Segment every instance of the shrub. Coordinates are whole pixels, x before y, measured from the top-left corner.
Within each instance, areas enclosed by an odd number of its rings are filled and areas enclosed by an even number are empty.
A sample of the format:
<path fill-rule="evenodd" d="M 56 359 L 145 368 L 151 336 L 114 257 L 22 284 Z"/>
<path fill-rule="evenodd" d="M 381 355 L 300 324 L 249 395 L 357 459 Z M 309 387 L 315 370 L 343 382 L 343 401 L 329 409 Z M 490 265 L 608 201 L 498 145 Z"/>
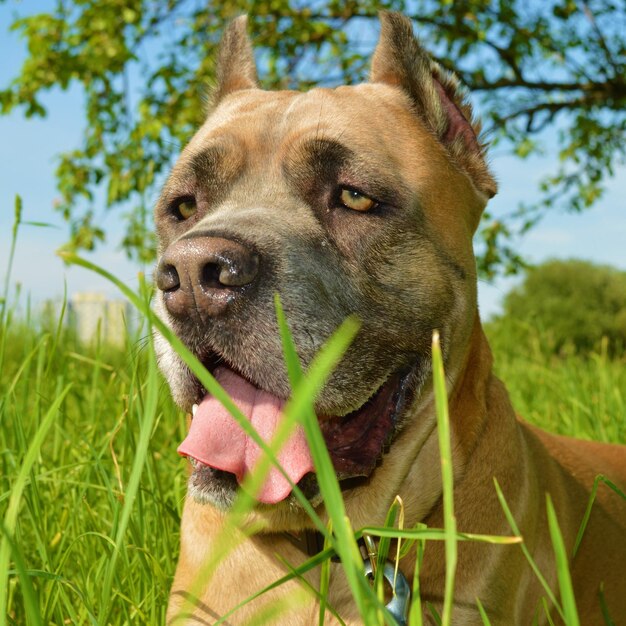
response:
<path fill-rule="evenodd" d="M 527 343 L 530 329 L 536 329 L 547 341 L 546 349 L 551 352 L 586 354 L 601 347 L 603 339 L 610 354 L 615 355 L 621 352 L 626 344 L 626 272 L 607 266 L 596 265 L 587 261 L 573 260 L 551 260 L 528 270 L 524 282 L 505 297 L 503 306 L 504 314 L 492 321 L 491 330 L 493 334 L 512 333 L 516 342 Z"/>

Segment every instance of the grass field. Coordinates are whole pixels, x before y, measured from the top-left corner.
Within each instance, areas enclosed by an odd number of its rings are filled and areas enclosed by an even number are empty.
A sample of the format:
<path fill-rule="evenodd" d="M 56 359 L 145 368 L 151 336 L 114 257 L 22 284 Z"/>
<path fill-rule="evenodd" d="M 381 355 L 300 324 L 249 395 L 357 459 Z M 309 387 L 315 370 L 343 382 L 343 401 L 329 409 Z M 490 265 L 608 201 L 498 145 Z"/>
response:
<path fill-rule="evenodd" d="M 178 528 L 186 480 L 185 462 L 174 450 L 185 434 L 185 418 L 172 404 L 165 384 L 155 369 L 145 328 L 122 352 L 98 345 L 85 350 L 62 324 L 42 325 L 35 316 L 15 315 L 9 301 L 3 310 L 0 331 L 0 519 L 4 522 L 0 552 L 0 624 L 162 624 L 178 548 Z M 531 330 L 526 345 L 508 345 L 506 329 L 495 327 L 491 331 L 498 373 L 506 380 L 516 409 L 529 420 L 550 430 L 605 441 L 626 441 L 626 368 L 622 362 L 597 354 L 585 359 L 573 356 L 564 360 L 548 355 Z"/>
<path fill-rule="evenodd" d="M 180 441 L 185 427 L 183 416 L 173 407 L 163 382 L 150 373 L 142 343 L 130 343 L 125 353 L 96 348 L 84 351 L 70 335 L 42 332 L 26 322 L 15 321 L 3 329 L 2 343 L 5 347 L 0 378 L 0 518 L 5 519 L 5 530 L 14 531 L 14 548 L 38 595 L 32 614 L 40 610 L 41 624 L 161 624 L 178 548 L 177 528 L 185 485 L 185 462 L 175 454 L 175 442 Z M 23 588 L 18 594 L 14 555 L 7 587 L 0 589 L 6 596 L 9 623 L 26 624 Z M 7 512 L 18 487 L 23 487 L 12 524 L 7 525 Z M 28 451 L 39 432 L 43 438 L 30 467 L 26 468 Z M 133 469 L 141 469 L 140 482 L 133 484 Z"/>
<path fill-rule="evenodd" d="M 506 384 L 516 411 L 527 420 L 552 432 L 607 442 L 626 443 L 626 354 L 614 359 L 608 358 L 606 346 L 600 346 L 596 352 L 584 357 L 573 355 L 565 357 L 556 356 L 546 347 L 550 340 L 531 328 L 517 328 L 515 333 L 511 333 L 508 323 L 486 323 L 486 329 L 494 355 L 496 373 Z M 520 329 L 523 333 L 521 343 L 511 340 L 511 336 L 520 337 Z"/>

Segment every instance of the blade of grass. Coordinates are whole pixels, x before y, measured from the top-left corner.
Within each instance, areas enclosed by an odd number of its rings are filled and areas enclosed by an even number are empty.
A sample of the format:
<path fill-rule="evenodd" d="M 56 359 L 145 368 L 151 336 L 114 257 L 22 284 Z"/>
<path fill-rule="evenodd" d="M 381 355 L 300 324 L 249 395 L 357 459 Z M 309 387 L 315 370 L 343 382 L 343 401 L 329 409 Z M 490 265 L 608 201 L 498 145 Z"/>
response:
<path fill-rule="evenodd" d="M 391 537 L 381 537 L 378 545 L 377 552 L 376 565 L 374 577 L 374 585 L 379 601 L 384 602 L 384 569 L 389 553 L 391 542 Z M 384 522 L 384 527 L 393 530 L 398 516 L 398 510 L 403 506 L 401 498 L 397 496 L 392 503 L 387 512 Z M 396 559 L 396 572 L 397 574 L 398 559 Z M 398 550 L 401 545 L 398 542 Z M 393 586 L 395 590 L 395 580 Z"/>
<path fill-rule="evenodd" d="M 552 617 L 549 605 L 548 604 L 548 600 L 544 597 L 542 597 L 542 604 L 544 611 L 545 617 L 549 626 L 556 626 Z"/>
<path fill-rule="evenodd" d="M 292 383 L 292 395 L 285 404 L 283 411 L 283 418 L 281 426 L 288 424 L 291 431 L 291 425 L 297 422 L 301 423 L 303 413 L 310 409 L 315 398 L 332 372 L 334 368 L 352 340 L 358 329 L 353 320 L 348 319 L 338 328 L 324 344 L 312 361 L 305 377 L 301 377 L 296 383 Z M 254 473 L 249 478 L 251 485 L 261 484 L 257 472 L 262 480 L 264 475 L 263 470 L 270 465 L 270 458 L 262 457 Z M 272 441 L 273 446 L 275 438 L 281 445 L 286 439 L 287 429 L 283 430 L 279 427 L 275 437 Z M 332 539 L 319 521 L 318 528 L 324 536 Z"/>
<path fill-rule="evenodd" d="M 16 245 L 19 227 L 22 221 L 22 200 L 20 196 L 16 194 L 14 206 L 14 220 L 12 228 L 11 242 L 2 296 L 0 296 L 0 328 L 3 332 L 0 332 L 0 371 L 4 366 L 5 354 L 6 352 L 7 330 L 10 325 L 11 319 L 11 314 L 7 314 L 10 284 Z M 19 292 L 16 296 L 16 302 L 19 298 Z"/>
<path fill-rule="evenodd" d="M 322 563 L 320 570 L 319 603 L 319 611 L 318 626 L 324 626 L 327 604 L 327 600 L 330 582 L 330 559 L 328 559 Z M 326 550 L 330 547 L 330 542 L 329 538 L 332 534 L 332 524 L 329 520 L 329 532 L 328 536 L 324 538 L 324 544 L 323 549 Z"/>
<path fill-rule="evenodd" d="M 308 407 L 303 413 L 302 422 L 315 466 L 319 487 L 337 539 L 336 546 L 339 555 L 356 604 L 362 617 L 371 619 L 371 608 L 366 601 L 363 591 L 365 582 L 362 559 L 350 524 L 346 514 L 340 486 L 317 419 L 312 407 Z M 294 343 L 289 330 L 279 297 L 275 296 L 275 303 L 286 365 L 292 388 L 299 383 L 303 375 Z M 358 329 L 357 321 L 348 319 L 344 323 L 347 330 L 340 336 L 344 343 L 336 342 L 336 353 L 328 356 L 328 364 L 337 362 L 352 340 Z"/>
<path fill-rule="evenodd" d="M 394 579 L 392 587 L 395 595 L 396 584 L 399 568 L 400 557 L 402 548 L 402 539 L 398 536 L 396 543 L 396 550 L 394 572 Z M 398 520 L 398 529 L 403 530 L 404 528 L 405 512 L 404 503 L 401 497 L 398 494 L 395 499 L 399 507 Z"/>
<path fill-rule="evenodd" d="M 580 626 L 580 623 L 574 595 L 568 560 L 567 553 L 552 500 L 549 494 L 546 495 L 547 517 L 556 562 L 557 576 L 565 621 L 568 626 Z"/>
<path fill-rule="evenodd" d="M 67 305 L 67 282 L 64 282 L 64 290 L 61 308 L 58 318 L 56 328 L 52 340 L 52 345 L 48 353 L 48 362 L 46 368 L 46 374 L 49 374 L 53 363 L 57 353 L 57 349 L 63 330 Z"/>
<path fill-rule="evenodd" d="M 606 601 L 604 591 L 604 583 L 601 583 L 599 591 L 599 600 L 605 626 L 616 626 L 616 625 L 610 614 Z"/>
<path fill-rule="evenodd" d="M 524 542 L 522 541 L 520 546 L 524 555 L 544 589 L 548 597 L 558 612 L 562 619 L 564 619 L 564 614 L 552 590 L 536 564 Z M 521 534 L 496 478 L 494 476 L 494 483 L 498 499 L 509 524 L 514 534 L 520 536 Z"/>
<path fill-rule="evenodd" d="M 28 572 L 19 546 L 13 541 L 11 536 L 3 524 L 0 524 L 0 530 L 3 536 L 3 541 L 7 542 L 15 564 L 15 569 L 21 584 L 21 591 L 28 625 L 37 626 L 43 626 L 41 615 L 39 609 L 39 603 Z"/>
<path fill-rule="evenodd" d="M 408 620 L 409 626 L 423 626 L 423 614 L 421 600 L 420 582 L 419 579 L 425 546 L 425 540 L 413 540 L 415 543 L 416 556 L 412 587 L 412 598 Z M 427 525 L 419 523 L 415 530 L 425 530 Z"/>
<path fill-rule="evenodd" d="M 454 513 L 453 489 L 454 490 L 447 393 L 443 363 L 439 339 L 439 333 L 435 330 L 432 341 L 432 362 L 437 420 L 441 467 L 443 499 L 444 528 L 446 533 L 445 546 L 445 555 L 446 567 L 442 626 L 449 626 L 452 618 L 454 587 L 457 559 L 456 519 Z"/>
<path fill-rule="evenodd" d="M 4 283 L 2 298 L 0 302 L 0 327 L 3 327 L 5 318 L 6 309 L 8 305 L 8 296 L 11 276 L 19 227 L 22 221 L 22 200 L 20 196 L 16 194 L 14 204 L 14 220 L 12 228 L 12 235 Z M 0 364 L 2 364 L 1 359 Z"/>
<path fill-rule="evenodd" d="M 380 527 L 370 527 L 368 526 L 361 529 L 361 533 L 381 537 L 400 538 L 418 540 L 445 540 L 448 532 L 444 529 L 423 528 L 411 529 L 403 529 Z M 456 540 L 461 541 L 478 541 L 493 544 L 500 544 L 507 545 L 521 543 L 523 538 L 516 536 L 508 536 L 486 535 L 471 533 L 465 533 L 456 531 L 455 536 Z"/>
<path fill-rule="evenodd" d="M 442 626 L 442 622 L 441 617 L 438 612 L 435 606 L 430 602 L 426 602 L 426 605 L 436 626 Z"/>
<path fill-rule="evenodd" d="M 304 574 L 318 567 L 337 555 L 334 549 L 328 548 L 309 559 L 298 567 L 293 567 L 286 564 L 289 568 L 289 573 L 258 591 L 232 608 L 215 621 L 214 626 L 220 626 L 225 623 L 228 623 L 229 618 L 244 606 L 250 602 L 296 578 L 304 579 Z M 395 626 L 396 622 L 385 608 L 385 616 L 391 626 Z M 343 620 L 335 612 L 331 607 L 327 605 L 330 612 L 343 624 Z M 359 540 L 362 536 L 360 532 L 354 534 L 355 540 Z"/>
<path fill-rule="evenodd" d="M 337 520 L 343 513 L 341 531 L 337 533 L 336 550 L 339 555 L 356 603 L 365 624 L 378 624 L 377 615 L 380 610 L 388 624 L 395 625 L 396 621 L 383 604 L 380 603 L 364 575 L 363 562 L 356 543 L 357 534 L 354 533 L 345 512 L 345 508 L 341 491 L 319 424 L 311 403 L 303 412 L 301 417 L 315 466 L 321 493 L 334 528 Z M 342 327 L 352 328 L 350 332 L 355 334 L 358 330 L 358 321 L 348 317 L 332 337 L 343 337 L 344 345 L 337 341 L 328 341 L 328 355 L 323 355 L 321 350 L 314 359 L 304 380 L 311 379 L 314 365 L 326 363 L 330 371 L 340 359 L 354 337 L 346 332 L 342 333 Z M 279 296 L 275 295 L 275 302 L 285 361 L 292 386 L 302 375 L 299 359 L 280 302 Z M 358 600 L 354 593 L 354 588 L 359 590 Z M 345 558 L 350 558 L 347 568 Z M 331 348 L 337 352 L 333 356 Z"/>
<path fill-rule="evenodd" d="M 483 626 L 491 626 L 491 623 L 487 614 L 479 598 L 477 596 L 476 600 L 476 604 L 480 614 L 483 624 Z"/>
<path fill-rule="evenodd" d="M 572 558 L 575 557 L 582 541 L 591 513 L 594 502 L 596 497 L 600 482 L 604 483 L 624 499 L 626 499 L 626 494 L 611 481 L 601 474 L 598 474 L 595 478 L 586 509 L 580 526 L 576 538 L 572 552 Z"/>
<path fill-rule="evenodd" d="M 599 484 L 604 477 L 603 475 L 597 475 L 594 480 L 594 481 L 586 509 L 577 534 L 572 552 L 572 558 L 575 557 L 582 541 L 587 524 L 589 520 L 594 502 L 596 497 Z"/>

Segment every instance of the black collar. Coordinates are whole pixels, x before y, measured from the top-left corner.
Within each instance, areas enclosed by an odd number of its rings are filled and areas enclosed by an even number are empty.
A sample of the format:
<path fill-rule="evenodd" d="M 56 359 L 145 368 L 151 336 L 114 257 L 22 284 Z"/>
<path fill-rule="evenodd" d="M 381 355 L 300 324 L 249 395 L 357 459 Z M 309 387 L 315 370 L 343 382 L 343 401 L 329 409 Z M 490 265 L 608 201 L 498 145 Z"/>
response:
<path fill-rule="evenodd" d="M 285 531 L 282 535 L 291 542 L 296 547 L 307 556 L 312 557 L 318 555 L 324 548 L 324 537 L 319 531 L 311 529 L 306 529 L 296 532 Z"/>

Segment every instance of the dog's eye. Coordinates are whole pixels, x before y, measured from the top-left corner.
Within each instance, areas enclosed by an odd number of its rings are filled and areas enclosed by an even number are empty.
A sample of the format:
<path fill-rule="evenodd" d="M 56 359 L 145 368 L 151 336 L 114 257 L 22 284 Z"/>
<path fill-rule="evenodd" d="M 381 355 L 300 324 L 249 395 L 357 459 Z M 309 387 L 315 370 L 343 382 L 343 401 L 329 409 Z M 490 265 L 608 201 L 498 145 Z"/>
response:
<path fill-rule="evenodd" d="M 370 198 L 352 189 L 346 188 L 341 188 L 339 199 L 341 204 L 345 207 L 360 212 L 366 212 L 373 208 L 377 205 L 377 202 Z"/>
<path fill-rule="evenodd" d="M 182 220 L 186 220 L 193 216 L 197 212 L 197 207 L 196 202 L 194 198 L 184 198 L 177 201 L 174 205 L 174 214 Z"/>

